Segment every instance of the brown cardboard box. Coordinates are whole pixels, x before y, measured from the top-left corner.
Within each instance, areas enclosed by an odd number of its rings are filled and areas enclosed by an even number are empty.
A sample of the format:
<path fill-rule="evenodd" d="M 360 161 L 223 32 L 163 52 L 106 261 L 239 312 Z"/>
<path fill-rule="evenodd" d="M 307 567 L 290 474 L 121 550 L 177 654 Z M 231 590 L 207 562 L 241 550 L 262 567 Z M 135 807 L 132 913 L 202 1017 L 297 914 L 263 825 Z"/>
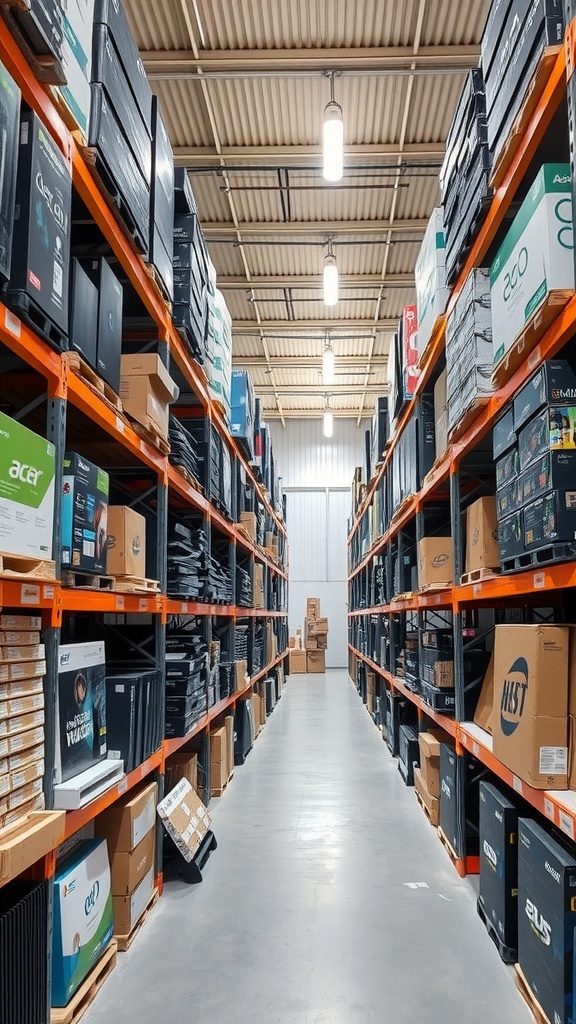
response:
<path fill-rule="evenodd" d="M 233 715 L 226 717 L 223 724 L 210 732 L 210 775 L 211 795 L 220 795 L 233 773 L 234 763 L 234 753 L 233 748 L 234 744 Z"/>
<path fill-rule="evenodd" d="M 376 678 L 374 672 L 367 672 L 367 709 L 370 714 L 374 713 L 376 705 Z"/>
<path fill-rule="evenodd" d="M 455 683 L 454 676 L 454 665 L 453 661 L 437 661 L 434 666 L 434 685 L 439 688 L 445 688 L 449 689 L 454 687 Z"/>
<path fill-rule="evenodd" d="M 318 642 L 316 637 L 306 636 L 306 651 L 318 650 Z"/>
<path fill-rule="evenodd" d="M 45 660 L 45 644 L 37 644 L 29 646 L 16 646 L 14 645 L 0 646 L 0 661 L 5 662 L 24 661 Z"/>
<path fill-rule="evenodd" d="M 492 653 L 482 686 L 473 720 L 475 724 L 487 732 L 492 736 L 492 726 L 494 711 L 494 654 Z"/>
<path fill-rule="evenodd" d="M 122 355 L 121 360 L 121 374 L 120 395 L 126 413 L 142 425 L 166 438 L 168 434 L 169 405 L 178 399 L 179 389 L 167 371 L 158 355 L 149 353 L 137 355 Z"/>
<path fill-rule="evenodd" d="M 132 893 L 126 896 L 113 896 L 114 934 L 118 936 L 127 936 L 133 929 L 143 914 L 153 894 L 154 888 L 154 872 L 152 868 Z"/>
<path fill-rule="evenodd" d="M 6 746 L 6 753 L 15 754 L 20 751 L 24 751 L 40 743 L 44 743 L 44 728 L 40 725 L 25 731 L 19 732 L 18 734 L 7 737 L 5 742 Z"/>
<path fill-rule="evenodd" d="M 167 792 L 175 788 L 182 778 L 186 779 L 194 791 L 197 791 L 198 759 L 198 753 L 182 752 L 176 752 L 168 757 L 166 761 L 166 780 L 165 785 Z"/>
<path fill-rule="evenodd" d="M 19 733 L 24 733 L 44 725 L 44 710 L 38 710 L 33 712 L 17 716 L 8 720 L 0 720 L 0 736 L 8 735 L 13 736 Z"/>
<path fill-rule="evenodd" d="M 450 585 L 453 581 L 453 543 L 451 537 L 425 537 L 418 543 L 418 584 L 420 589 L 431 584 L 443 584 Z"/>
<path fill-rule="evenodd" d="M 439 798 L 430 793 L 426 786 L 421 769 L 414 767 L 414 787 L 428 811 L 432 825 L 438 826 L 439 820 L 440 803 Z"/>
<path fill-rule="evenodd" d="M 536 789 L 566 789 L 568 784 L 568 680 L 570 632 L 568 626 L 544 625 L 500 625 L 495 627 L 494 666 L 493 750 L 496 757 L 520 778 Z"/>
<path fill-rule="evenodd" d="M 211 820 L 209 813 L 195 791 L 191 787 L 187 779 L 182 779 L 174 789 L 158 804 L 157 811 L 169 834 L 187 862 L 192 860 L 195 852 L 210 826 Z"/>
<path fill-rule="evenodd" d="M 257 518 L 255 512 L 240 512 L 240 524 L 252 543 L 255 545 L 257 541 Z"/>
<path fill-rule="evenodd" d="M 267 661 L 270 662 L 274 661 L 278 655 L 278 641 L 271 622 L 268 622 L 266 627 L 267 641 L 266 652 L 267 650 Z"/>
<path fill-rule="evenodd" d="M 260 696 L 256 693 L 252 693 L 250 698 L 252 705 L 255 738 L 258 735 L 262 727 L 262 710 Z"/>
<path fill-rule="evenodd" d="M 326 618 L 319 617 L 315 619 L 307 619 L 306 624 L 307 632 L 312 636 L 316 636 L 319 634 L 327 634 L 329 630 L 328 627 L 328 619 Z"/>
<path fill-rule="evenodd" d="M 256 609 L 264 608 L 264 567 L 261 563 L 255 562 L 253 568 L 253 600 L 252 607 Z"/>
<path fill-rule="evenodd" d="M 465 569 L 466 573 L 482 568 L 494 568 L 500 566 L 500 560 L 496 503 L 496 498 L 493 496 L 480 498 L 466 509 L 466 554 Z"/>
<path fill-rule="evenodd" d="M 306 673 L 307 659 L 306 651 L 296 649 L 294 650 L 290 650 L 289 655 L 289 670 L 290 674 L 299 674 Z"/>
<path fill-rule="evenodd" d="M 315 637 L 318 650 L 327 650 L 328 640 L 328 634 L 319 634 Z"/>
<path fill-rule="evenodd" d="M 154 825 L 158 792 L 157 782 L 145 784 L 135 792 L 131 790 L 95 818 L 94 836 L 107 838 L 109 848 L 122 852 L 130 852 L 137 846 Z"/>
<path fill-rule="evenodd" d="M 129 852 L 113 850 L 109 845 L 108 849 L 110 861 L 112 896 L 126 896 L 133 893 L 142 880 L 154 867 L 156 831 L 154 826 L 135 848 Z"/>
<path fill-rule="evenodd" d="M 229 776 L 233 774 L 234 768 L 234 714 L 228 714 L 224 720 L 227 740 L 227 764 Z"/>
<path fill-rule="evenodd" d="M 420 754 L 420 771 L 423 784 L 430 796 L 439 799 L 440 797 L 440 739 L 432 733 L 424 732 L 418 735 Z"/>
<path fill-rule="evenodd" d="M 109 506 L 108 511 L 107 570 L 108 575 L 129 575 L 141 578 L 146 578 L 146 521 L 144 517 L 129 507 L 123 506 Z"/>
<path fill-rule="evenodd" d="M 235 663 L 235 669 L 236 691 L 243 691 L 249 685 L 250 677 L 248 676 L 247 665 L 247 660 L 237 660 Z"/>
<path fill-rule="evenodd" d="M 0 630 L 21 631 L 19 630 L 32 631 L 39 631 L 42 627 L 42 623 L 41 616 L 24 615 L 14 614 L 2 614 L 0 617 Z"/>
<path fill-rule="evenodd" d="M 315 619 L 320 616 L 320 599 L 317 597 L 313 597 L 311 598 L 307 598 L 306 611 L 306 617 L 311 619 Z"/>
<path fill-rule="evenodd" d="M 436 456 L 437 458 L 444 454 L 446 450 L 448 442 L 448 424 L 447 401 L 447 372 L 445 369 L 438 378 L 434 387 L 434 403 Z"/>
<path fill-rule="evenodd" d="M 307 673 L 325 673 L 325 651 L 310 651 L 306 653 L 307 667 Z"/>

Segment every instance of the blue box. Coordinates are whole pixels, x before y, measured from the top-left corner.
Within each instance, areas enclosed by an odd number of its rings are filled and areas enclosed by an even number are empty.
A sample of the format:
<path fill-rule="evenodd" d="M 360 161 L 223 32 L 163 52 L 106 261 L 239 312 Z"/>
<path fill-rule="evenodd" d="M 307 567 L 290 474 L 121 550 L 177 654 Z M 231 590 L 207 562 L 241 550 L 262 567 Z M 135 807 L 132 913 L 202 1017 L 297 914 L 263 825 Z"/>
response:
<path fill-rule="evenodd" d="M 231 400 L 230 431 L 232 436 L 244 439 L 249 450 L 249 457 L 253 458 L 254 452 L 255 393 L 252 378 L 246 370 L 233 370 L 231 380 Z"/>

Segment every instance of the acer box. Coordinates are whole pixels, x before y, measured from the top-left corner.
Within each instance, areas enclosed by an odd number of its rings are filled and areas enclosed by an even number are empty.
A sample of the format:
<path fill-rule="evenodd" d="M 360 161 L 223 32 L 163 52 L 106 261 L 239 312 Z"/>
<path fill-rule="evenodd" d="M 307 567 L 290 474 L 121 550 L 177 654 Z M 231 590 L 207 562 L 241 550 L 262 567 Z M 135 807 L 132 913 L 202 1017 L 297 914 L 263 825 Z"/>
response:
<path fill-rule="evenodd" d="M 0 412 L 0 550 L 7 553 L 51 560 L 54 510 L 55 466 L 55 450 L 53 444 L 4 414 Z"/>
<path fill-rule="evenodd" d="M 418 543 L 418 585 L 420 589 L 433 584 L 441 584 L 450 585 L 453 581 L 453 543 L 451 537 L 425 537 Z"/>
<path fill-rule="evenodd" d="M 144 517 L 129 507 L 121 506 L 110 506 L 108 510 L 107 565 L 107 572 L 112 575 L 128 575 L 142 578 L 146 576 L 146 521 Z"/>
<path fill-rule="evenodd" d="M 64 458 L 62 513 L 62 564 L 64 568 L 76 569 L 95 574 L 105 574 L 107 566 L 107 527 L 109 484 L 109 474 L 74 452 L 66 452 Z"/>
<path fill-rule="evenodd" d="M 518 867 L 518 962 L 528 986 L 541 1006 L 548 1020 L 557 1024 L 571 1024 L 574 1020 L 574 937 L 576 929 L 576 860 L 573 854 L 569 853 L 536 822 L 521 818 L 519 822 Z"/>
<path fill-rule="evenodd" d="M 494 681 L 493 750 L 496 757 L 520 778 L 536 789 L 566 789 L 568 784 L 568 676 L 569 630 L 567 626 L 543 625 L 499 625 L 495 627 L 494 652 Z"/>
<path fill-rule="evenodd" d="M 480 859 L 479 900 L 487 926 L 495 931 L 504 948 L 499 947 L 502 958 L 509 963 L 516 963 L 518 939 L 518 809 L 492 784 L 480 781 Z"/>
<path fill-rule="evenodd" d="M 479 499 L 466 509 L 466 554 L 465 571 L 469 573 L 480 568 L 494 568 L 500 566 L 500 555 L 498 541 L 498 530 L 495 497 L 484 497 Z"/>
<path fill-rule="evenodd" d="M 106 691 L 104 642 L 61 645 L 58 651 L 58 677 L 56 719 L 56 745 L 54 775 L 54 783 L 59 784 L 65 782 L 89 768 L 106 756 Z"/>

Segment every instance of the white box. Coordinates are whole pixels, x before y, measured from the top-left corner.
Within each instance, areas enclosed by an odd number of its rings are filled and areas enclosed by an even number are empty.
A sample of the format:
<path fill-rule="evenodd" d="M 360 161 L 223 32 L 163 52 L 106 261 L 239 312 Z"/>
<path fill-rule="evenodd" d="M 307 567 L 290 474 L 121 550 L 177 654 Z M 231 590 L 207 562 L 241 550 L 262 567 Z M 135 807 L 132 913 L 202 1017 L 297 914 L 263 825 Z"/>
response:
<path fill-rule="evenodd" d="M 124 777 L 124 761 L 115 759 L 104 759 L 73 778 L 54 786 L 54 809 L 72 810 L 81 808 L 109 789 Z"/>
<path fill-rule="evenodd" d="M 445 264 L 445 243 L 443 223 L 443 207 L 437 207 L 433 211 L 427 227 L 415 267 L 415 277 L 418 319 L 418 351 L 422 354 L 431 336 L 434 325 L 437 319 L 445 310 L 450 293 L 446 285 Z"/>
<path fill-rule="evenodd" d="M 53 444 L 0 412 L 0 550 L 7 553 L 43 559 L 51 559 L 54 510 L 55 449 Z"/>
<path fill-rule="evenodd" d="M 83 134 L 87 136 L 90 113 L 91 95 L 90 83 L 92 56 L 92 43 L 95 0 L 67 0 L 67 5 L 63 20 L 64 38 L 62 48 L 62 64 L 65 72 L 67 83 L 58 90 L 74 121 Z"/>
<path fill-rule="evenodd" d="M 490 269 L 494 358 L 494 365 L 505 355 L 534 312 L 542 303 L 550 291 L 560 289 L 574 289 L 574 241 L 570 166 L 566 164 L 544 164 L 540 170 L 527 196 L 522 204 Z"/>

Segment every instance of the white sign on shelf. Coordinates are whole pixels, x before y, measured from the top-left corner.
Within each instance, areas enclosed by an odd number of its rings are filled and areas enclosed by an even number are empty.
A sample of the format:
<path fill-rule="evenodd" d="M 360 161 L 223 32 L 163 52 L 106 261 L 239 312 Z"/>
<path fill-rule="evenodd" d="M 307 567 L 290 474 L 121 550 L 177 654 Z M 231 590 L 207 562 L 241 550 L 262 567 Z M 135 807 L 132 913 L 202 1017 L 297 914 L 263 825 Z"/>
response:
<path fill-rule="evenodd" d="M 21 604 L 32 605 L 37 604 L 40 600 L 40 587 L 27 584 L 23 584 L 21 587 L 21 594 L 20 598 Z"/>
<path fill-rule="evenodd" d="M 559 824 L 562 831 L 573 841 L 575 837 L 574 824 L 574 820 L 571 815 L 565 812 L 561 809 L 559 809 Z"/>
<path fill-rule="evenodd" d="M 523 785 L 522 781 L 517 776 L 513 775 L 513 789 L 521 795 L 523 795 Z"/>
<path fill-rule="evenodd" d="M 553 821 L 555 816 L 555 811 L 553 802 L 546 798 L 544 800 L 544 810 L 546 815 Z"/>
<path fill-rule="evenodd" d="M 20 320 L 10 311 L 6 308 L 5 313 L 5 326 L 8 331 L 20 339 L 22 325 Z"/>
<path fill-rule="evenodd" d="M 533 583 L 534 589 L 546 589 L 546 576 L 545 572 L 539 572 L 534 574 L 533 579 Z"/>

